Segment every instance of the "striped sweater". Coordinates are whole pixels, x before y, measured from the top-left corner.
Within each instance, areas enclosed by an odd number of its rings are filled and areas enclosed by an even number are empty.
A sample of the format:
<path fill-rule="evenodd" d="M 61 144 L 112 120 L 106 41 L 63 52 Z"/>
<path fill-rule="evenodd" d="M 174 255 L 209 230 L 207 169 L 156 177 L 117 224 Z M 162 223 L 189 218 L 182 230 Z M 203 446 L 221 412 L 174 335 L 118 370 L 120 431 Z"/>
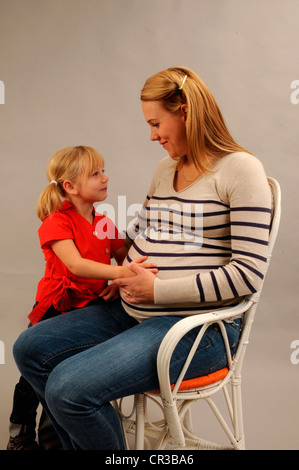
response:
<path fill-rule="evenodd" d="M 123 299 L 123 305 L 127 312 L 140 321 L 152 316 L 167 315 L 185 316 L 204 312 L 213 309 L 234 304 L 243 296 L 258 291 L 263 280 L 267 260 L 268 238 L 271 215 L 271 194 L 263 167 L 258 158 L 244 152 L 236 152 L 219 159 L 212 170 L 183 190 L 175 191 L 173 184 L 175 173 L 175 163 L 170 157 L 166 157 L 160 162 L 154 175 L 146 201 L 136 220 L 136 225 L 139 229 L 138 236 L 133 228 L 128 234 L 133 241 L 127 257 L 127 263 L 142 255 L 148 255 L 148 260 L 156 263 L 159 271 L 154 282 L 154 304 L 130 304 Z"/>

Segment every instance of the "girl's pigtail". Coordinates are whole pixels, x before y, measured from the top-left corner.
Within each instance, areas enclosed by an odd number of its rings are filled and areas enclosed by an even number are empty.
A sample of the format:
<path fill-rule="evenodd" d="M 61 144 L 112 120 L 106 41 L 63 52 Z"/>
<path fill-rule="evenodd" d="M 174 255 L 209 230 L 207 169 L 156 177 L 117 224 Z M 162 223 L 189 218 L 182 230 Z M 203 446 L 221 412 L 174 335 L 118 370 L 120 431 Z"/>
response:
<path fill-rule="evenodd" d="M 60 187 L 57 182 L 53 180 L 48 185 L 41 194 L 38 201 L 37 206 L 37 215 L 39 219 L 43 221 L 45 218 L 62 207 L 62 201 L 60 195 Z"/>

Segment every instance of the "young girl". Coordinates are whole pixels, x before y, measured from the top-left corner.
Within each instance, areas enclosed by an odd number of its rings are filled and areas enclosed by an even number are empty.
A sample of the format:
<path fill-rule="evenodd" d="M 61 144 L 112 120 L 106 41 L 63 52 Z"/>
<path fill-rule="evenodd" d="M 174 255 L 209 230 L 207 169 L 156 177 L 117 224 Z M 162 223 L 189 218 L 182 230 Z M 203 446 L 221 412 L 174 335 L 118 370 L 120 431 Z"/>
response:
<path fill-rule="evenodd" d="M 41 246 L 46 262 L 45 273 L 38 285 L 35 306 L 28 316 L 32 325 L 42 320 L 85 306 L 91 302 L 100 301 L 110 301 L 118 296 L 118 288 L 107 284 L 108 280 L 134 275 L 128 267 L 122 267 L 121 264 L 126 254 L 125 242 L 110 219 L 105 216 L 95 212 L 93 204 L 106 199 L 108 179 L 104 172 L 104 160 L 101 154 L 92 148 L 83 146 L 61 149 L 50 159 L 47 170 L 49 183 L 40 196 L 37 207 L 37 215 L 43 221 L 38 231 Z M 35 441 L 35 425 L 36 409 L 39 403 L 30 385 L 22 377 L 15 390 L 13 410 L 10 419 L 10 438 L 7 450 L 30 450 L 38 447 Z M 47 450 L 52 449 L 57 445 L 57 438 L 54 430 L 45 419 L 44 431 L 39 430 L 40 446 Z M 146 257 L 141 257 L 136 261 L 144 268 L 153 268 L 154 264 L 145 262 Z M 117 265 L 110 265 L 111 255 L 116 260 Z"/>

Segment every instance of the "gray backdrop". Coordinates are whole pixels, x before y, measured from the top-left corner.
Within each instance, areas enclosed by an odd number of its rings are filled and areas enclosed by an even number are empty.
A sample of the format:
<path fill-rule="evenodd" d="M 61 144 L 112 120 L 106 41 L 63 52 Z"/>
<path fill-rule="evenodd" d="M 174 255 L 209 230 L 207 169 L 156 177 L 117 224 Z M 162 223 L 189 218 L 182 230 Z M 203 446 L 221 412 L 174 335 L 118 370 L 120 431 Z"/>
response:
<path fill-rule="evenodd" d="M 12 357 L 11 348 L 17 336 L 27 325 L 27 314 L 33 304 L 37 283 L 43 273 L 44 265 L 37 235 L 39 222 L 35 214 L 36 198 L 47 183 L 45 172 L 48 159 L 56 150 L 65 146 L 83 144 L 94 146 L 103 153 L 110 182 L 107 202 L 118 210 L 118 196 L 126 196 L 126 206 L 143 202 L 155 167 L 164 154 L 158 145 L 150 142 L 148 125 L 144 121 L 139 100 L 139 93 L 146 77 L 171 65 L 184 65 L 196 71 L 212 90 L 237 141 L 257 155 L 264 164 L 267 174 L 278 179 L 282 187 L 283 207 L 281 227 L 271 266 L 266 281 L 243 371 L 244 418 L 248 449 L 299 449 L 298 429 L 299 355 L 291 347 L 292 341 L 299 340 L 297 303 L 298 169 L 298 140 L 299 92 L 290 86 L 299 87 L 298 52 L 299 0 L 0 0 L 0 79 L 5 87 L 5 96 L 0 97 L 1 212 L 0 353 L 0 448 L 5 449 L 8 437 L 8 423 L 14 387 L 19 375 Z M 195 427 L 202 429 L 205 437 L 212 437 L 215 422 L 200 405 L 194 409 Z"/>

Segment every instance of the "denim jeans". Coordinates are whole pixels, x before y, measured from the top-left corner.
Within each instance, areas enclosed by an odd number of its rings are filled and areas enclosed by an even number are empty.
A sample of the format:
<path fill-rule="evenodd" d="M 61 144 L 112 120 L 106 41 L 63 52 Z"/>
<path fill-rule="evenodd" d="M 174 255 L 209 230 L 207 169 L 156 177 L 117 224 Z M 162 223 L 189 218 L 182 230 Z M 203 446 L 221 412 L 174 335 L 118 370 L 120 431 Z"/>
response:
<path fill-rule="evenodd" d="M 21 376 L 18 382 L 15 387 L 13 399 L 13 408 L 10 417 L 10 422 L 15 424 L 22 425 L 26 425 L 27 427 L 35 429 L 36 425 L 36 412 L 39 404 L 39 400 L 36 395 L 30 384 Z M 40 321 L 43 321 L 49 318 L 59 315 L 60 313 L 51 306 L 43 316 Z M 44 413 L 40 422 L 45 420 Z M 28 327 L 33 327 L 30 323 Z M 38 304 L 36 302 L 33 308 Z"/>
<path fill-rule="evenodd" d="M 124 449 L 124 442 L 120 421 L 110 402 L 115 399 L 159 388 L 156 364 L 157 353 L 161 342 L 168 330 L 182 318 L 175 316 L 154 317 L 139 323 L 125 312 L 119 299 L 112 302 L 99 301 L 87 307 L 70 312 L 37 324 L 20 335 L 14 346 L 14 357 L 22 374 L 35 390 L 53 423 L 61 439 L 65 449 L 87 450 Z M 218 325 L 212 325 L 206 332 L 187 373 L 187 379 L 213 372 L 225 366 L 227 362 L 224 346 Z M 170 368 L 171 381 L 175 381 L 196 335 L 198 327 L 181 340 L 173 355 Z M 233 355 L 239 338 L 240 329 L 240 321 L 225 324 Z"/>

